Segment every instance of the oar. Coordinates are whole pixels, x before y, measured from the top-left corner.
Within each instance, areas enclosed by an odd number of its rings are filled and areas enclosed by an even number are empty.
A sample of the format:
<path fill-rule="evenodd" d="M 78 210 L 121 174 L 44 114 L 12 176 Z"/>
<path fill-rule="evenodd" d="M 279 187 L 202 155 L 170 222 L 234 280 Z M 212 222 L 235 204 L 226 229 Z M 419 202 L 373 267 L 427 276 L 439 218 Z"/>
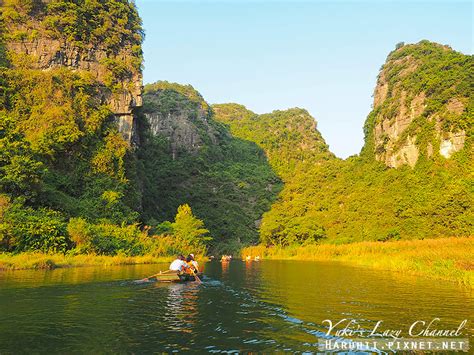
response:
<path fill-rule="evenodd" d="M 140 280 L 137 281 L 140 282 L 146 281 L 153 277 L 157 275 L 159 275 L 159 273 L 152 275 L 148 277 L 144 278 Z"/>
<path fill-rule="evenodd" d="M 195 272 L 194 271 L 193 269 L 190 269 L 195 278 L 195 280 L 202 284 L 202 282 Z"/>
<path fill-rule="evenodd" d="M 149 280 L 151 278 L 164 273 L 170 272 L 172 270 L 168 270 L 164 272 L 160 271 L 160 272 L 150 276 L 143 279 L 137 281 L 142 281 Z"/>

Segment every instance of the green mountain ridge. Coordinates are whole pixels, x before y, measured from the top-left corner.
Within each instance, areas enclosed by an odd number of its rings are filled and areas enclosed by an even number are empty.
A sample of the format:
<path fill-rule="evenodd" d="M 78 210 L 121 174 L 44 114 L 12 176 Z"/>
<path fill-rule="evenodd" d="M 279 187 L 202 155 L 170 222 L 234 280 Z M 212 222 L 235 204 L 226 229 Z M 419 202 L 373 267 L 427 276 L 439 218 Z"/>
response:
<path fill-rule="evenodd" d="M 467 236 L 472 234 L 472 151 L 473 123 L 472 98 L 468 83 L 472 73 L 473 58 L 453 51 L 448 47 L 425 41 L 412 45 L 401 45 L 389 55 L 387 62 L 381 69 L 374 97 L 374 110 L 369 114 L 364 128 L 366 139 L 361 155 L 342 160 L 332 158 L 322 142 L 317 153 L 311 152 L 310 157 L 299 159 L 297 164 L 288 156 L 299 156 L 299 149 L 290 150 L 306 142 L 297 136 L 280 145 L 270 138 L 274 122 L 277 130 L 283 123 L 259 118 L 238 104 L 214 105 L 217 120 L 228 123 L 234 135 L 254 141 L 262 147 L 268 155 L 270 163 L 283 178 L 285 185 L 277 201 L 263 216 L 260 232 L 261 241 L 268 245 L 288 245 L 313 242 L 344 243 L 367 240 L 414 239 L 442 236 Z M 444 154 L 443 145 L 450 147 L 449 155 Z M 385 165 L 399 167 L 393 170 Z"/>
<path fill-rule="evenodd" d="M 296 108 L 259 115 L 238 104 L 209 105 L 192 86 L 163 82 L 142 86 L 141 73 L 143 32 L 135 6 L 127 0 L 75 1 L 7 0 L 0 9 L 0 250 L 13 252 L 32 251 L 137 255 L 147 253 L 158 255 L 180 252 L 191 246 L 202 251 L 204 241 L 213 253 L 231 253 L 249 244 L 288 245 L 311 243 L 345 243 L 367 240 L 414 239 L 443 236 L 472 236 L 472 167 L 473 107 L 472 94 L 473 58 L 431 42 L 397 46 L 381 69 L 374 95 L 374 106 L 364 126 L 366 141 L 360 155 L 342 161 L 332 154 L 317 127 L 315 119 L 304 109 Z M 201 232 L 195 234 L 181 223 L 198 226 Z M 206 231 L 196 217 L 202 219 L 212 238 L 202 235 Z M 188 233 L 196 236 L 197 240 L 185 240 Z"/>
<path fill-rule="evenodd" d="M 305 110 L 300 108 L 293 108 L 283 111 L 274 111 L 268 114 L 258 115 L 248 110 L 244 106 L 236 104 L 213 105 L 217 120 L 229 125 L 232 134 L 240 138 L 253 141 L 265 151 L 273 168 L 284 180 L 289 176 L 296 174 L 301 168 L 313 164 L 317 164 L 335 157 L 331 152 L 317 128 L 315 119 Z"/>
<path fill-rule="evenodd" d="M 160 221 L 171 219 L 176 208 L 183 203 L 189 203 L 198 217 L 204 220 L 213 237 L 210 247 L 217 252 L 229 252 L 238 250 L 244 245 L 258 242 L 258 226 L 262 213 L 269 209 L 280 189 L 281 182 L 267 162 L 267 158 L 261 149 L 252 142 L 232 136 L 226 126 L 214 120 L 214 112 L 198 92 L 191 87 L 167 82 L 160 82 L 145 86 L 143 113 L 144 124 L 142 144 L 138 152 L 144 186 L 143 212 L 142 217 L 148 224 L 156 224 Z"/>

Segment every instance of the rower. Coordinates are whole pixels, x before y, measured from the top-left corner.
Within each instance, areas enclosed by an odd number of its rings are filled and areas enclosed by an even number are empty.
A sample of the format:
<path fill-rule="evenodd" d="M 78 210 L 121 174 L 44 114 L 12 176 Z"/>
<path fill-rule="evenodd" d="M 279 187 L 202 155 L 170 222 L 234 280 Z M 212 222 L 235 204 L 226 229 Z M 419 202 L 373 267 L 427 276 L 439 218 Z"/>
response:
<path fill-rule="evenodd" d="M 196 260 L 195 259 L 194 254 L 190 253 L 192 254 L 189 254 L 189 256 L 191 259 L 190 264 L 194 267 L 196 272 L 199 272 L 199 266 Z"/>

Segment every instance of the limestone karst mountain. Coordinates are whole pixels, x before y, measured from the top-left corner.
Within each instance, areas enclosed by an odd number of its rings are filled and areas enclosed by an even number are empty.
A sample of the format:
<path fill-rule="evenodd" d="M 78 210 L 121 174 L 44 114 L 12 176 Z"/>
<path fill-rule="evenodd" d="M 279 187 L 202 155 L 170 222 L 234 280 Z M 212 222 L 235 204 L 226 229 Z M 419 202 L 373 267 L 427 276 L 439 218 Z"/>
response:
<path fill-rule="evenodd" d="M 275 170 L 284 180 L 298 173 L 307 166 L 319 165 L 323 162 L 334 158 L 321 134 L 317 129 L 316 120 L 304 109 L 296 108 L 280 111 L 274 111 L 268 114 L 258 115 L 238 104 L 220 104 L 213 106 L 217 120 L 230 126 L 232 134 L 240 138 L 253 141 L 265 150 L 270 162 Z"/>
<path fill-rule="evenodd" d="M 202 220 L 214 239 L 208 245 L 213 251 L 229 253 L 260 240 L 269 245 L 289 245 L 307 243 L 343 243 L 366 240 L 413 239 L 443 236 L 472 235 L 472 161 L 473 107 L 472 94 L 473 58 L 429 41 L 397 47 L 388 57 L 380 72 L 374 95 L 374 106 L 364 125 L 366 139 L 361 154 L 345 160 L 338 159 L 330 152 L 314 120 L 305 109 L 297 108 L 258 115 L 237 104 L 210 105 L 192 86 L 160 82 L 142 88 L 141 68 L 143 31 L 134 3 L 127 0 L 77 1 L 55 0 L 4 0 L 0 10 L 0 249 L 10 251 L 40 250 L 65 252 L 83 243 L 83 252 L 139 254 L 174 252 L 170 224 L 179 205 L 190 204 L 195 215 Z M 168 234 L 164 239 L 153 238 L 143 230 Z M 168 250 L 160 244 L 165 239 Z"/>
<path fill-rule="evenodd" d="M 142 78 L 141 68 L 142 58 L 141 43 L 143 35 L 141 27 L 141 21 L 134 6 L 127 1 L 83 2 L 42 0 L 22 1 L 7 0 L 2 7 L 2 16 L 5 33 L 4 40 L 6 47 L 10 54 L 10 66 L 48 71 L 52 69 L 65 68 L 88 75 L 100 89 L 100 100 L 108 105 L 117 118 L 120 130 L 128 142 L 132 140 L 134 120 L 133 113 L 134 108 L 141 106 Z"/>
<path fill-rule="evenodd" d="M 374 96 L 374 108 L 367 118 L 364 129 L 366 137 L 365 145 L 360 155 L 343 160 L 332 158 L 321 138 L 318 145 L 311 144 L 294 130 L 291 116 L 281 120 L 282 115 L 256 115 L 239 105 L 215 105 L 216 119 L 229 124 L 233 135 L 254 141 L 265 150 L 271 163 L 286 183 L 279 198 L 263 217 L 260 230 L 261 240 L 264 244 L 289 246 L 293 244 L 318 242 L 341 243 L 369 240 L 411 239 L 442 236 L 472 235 L 472 192 L 469 188 L 469 175 L 472 171 L 473 104 L 470 80 L 473 76 L 473 58 L 454 51 L 448 47 L 426 41 L 417 44 L 398 46 L 388 57 L 380 72 Z M 312 131 L 309 126 L 305 126 L 304 132 Z M 317 147 L 301 151 L 302 147 Z"/>
<path fill-rule="evenodd" d="M 465 147 L 466 141 L 472 134 L 473 119 L 472 100 L 473 57 L 454 51 L 450 47 L 426 41 L 415 44 L 407 45 L 400 44 L 388 57 L 379 74 L 374 94 L 373 110 L 370 114 L 365 125 L 367 154 L 375 154 L 376 159 L 391 167 L 399 167 L 405 164 L 414 167 L 421 156 L 427 159 L 435 159 L 440 156 L 447 159 Z"/>
<path fill-rule="evenodd" d="M 74 246 L 66 226 L 71 218 L 85 219 L 92 223 L 100 222 L 110 226 L 132 223 L 137 220 L 140 197 L 131 180 L 133 176 L 133 155 L 130 146 L 133 141 L 134 109 L 141 104 L 141 73 L 143 32 L 136 7 L 127 0 L 77 1 L 6 0 L 0 8 L 0 197 L 2 207 L 0 215 L 0 243 L 5 250 L 22 251 L 28 250 L 65 251 Z M 101 241 L 103 247 L 113 253 L 115 240 L 116 246 L 125 244 L 109 235 Z"/>
<path fill-rule="evenodd" d="M 145 86 L 143 112 L 141 124 L 141 144 L 137 152 L 140 164 L 139 169 L 143 186 L 143 210 L 142 217 L 150 226 L 165 220 L 171 220 L 177 207 L 184 203 L 189 203 L 198 217 L 203 218 L 213 237 L 210 246 L 214 252 L 230 252 L 238 250 L 244 245 L 258 242 L 258 229 L 262 213 L 269 209 L 281 188 L 281 182 L 269 164 L 263 150 L 251 141 L 234 137 L 226 126 L 216 121 L 214 111 L 192 86 L 165 82 L 159 82 Z"/>

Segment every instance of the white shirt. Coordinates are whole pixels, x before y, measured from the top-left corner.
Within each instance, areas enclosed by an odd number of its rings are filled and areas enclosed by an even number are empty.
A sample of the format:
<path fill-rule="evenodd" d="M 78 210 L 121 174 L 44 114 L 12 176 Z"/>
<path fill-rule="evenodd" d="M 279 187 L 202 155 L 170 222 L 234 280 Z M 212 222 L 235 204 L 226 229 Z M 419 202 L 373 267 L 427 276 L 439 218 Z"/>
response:
<path fill-rule="evenodd" d="M 173 261 L 170 266 L 169 269 L 175 271 L 180 271 L 184 268 L 187 268 L 188 266 L 185 261 L 178 259 L 177 259 Z"/>

